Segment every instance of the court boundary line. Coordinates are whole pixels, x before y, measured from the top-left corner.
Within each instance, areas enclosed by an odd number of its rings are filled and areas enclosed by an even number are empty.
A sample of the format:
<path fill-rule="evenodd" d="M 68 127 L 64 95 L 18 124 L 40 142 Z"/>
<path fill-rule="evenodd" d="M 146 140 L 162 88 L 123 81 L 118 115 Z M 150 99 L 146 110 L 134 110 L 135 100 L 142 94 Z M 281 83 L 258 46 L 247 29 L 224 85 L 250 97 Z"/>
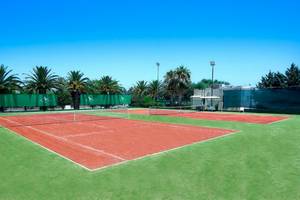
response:
<path fill-rule="evenodd" d="M 18 126 L 23 125 L 21 123 L 5 118 L 7 117 L 0 116 L 0 119 L 2 119 L 9 122 L 16 124 L 20 125 Z M 2 126 L 4 125 L 1 126 L 6 128 L 6 126 Z"/>
<path fill-rule="evenodd" d="M 165 117 L 163 116 L 178 118 L 182 118 L 196 120 L 213 121 L 225 122 L 236 123 L 240 123 L 254 125 L 269 125 L 271 124 L 280 122 L 288 119 L 289 118 L 285 119 L 282 119 L 271 122 L 266 123 L 262 122 L 250 122 L 234 120 L 230 120 L 216 119 L 197 118 L 195 116 L 195 118 L 187 116 L 179 115 L 153 115 L 156 116 L 160 116 Z M 267 117 L 269 117 L 268 115 Z"/>
<path fill-rule="evenodd" d="M 104 133 L 111 132 L 115 132 L 112 130 L 107 130 L 103 131 L 96 131 L 86 132 L 81 134 L 77 134 L 65 136 L 62 136 L 62 138 L 67 138 L 65 139 L 70 138 L 83 137 L 83 136 L 98 135 Z"/>
<path fill-rule="evenodd" d="M 131 162 L 138 161 L 144 159 L 153 157 L 158 156 L 158 157 L 173 151 L 179 150 L 183 148 L 187 148 L 187 147 L 196 145 L 216 140 L 229 136 L 240 133 L 243 131 L 238 131 L 230 133 L 215 137 L 209 139 L 196 142 L 181 146 L 166 150 L 151 154 L 149 154 L 133 159 L 123 161 L 116 163 L 93 169 L 87 167 L 79 163 L 74 161 L 69 158 L 58 153 L 36 142 L 29 139 L 24 136 L 19 134 L 16 132 L 5 127 L 3 128 L 7 129 L 10 132 L 14 134 L 15 136 L 20 137 L 29 143 L 33 143 L 32 144 L 52 153 L 74 164 L 90 172 L 95 172 L 93 173 L 101 172 L 107 169 L 111 169 L 120 165 L 125 165 Z"/>
<path fill-rule="evenodd" d="M 127 159 L 121 157 L 107 152 L 103 150 L 94 148 L 89 146 L 84 145 L 76 142 L 70 141 L 66 138 L 61 137 L 53 135 L 50 134 L 52 133 L 35 128 L 34 128 L 30 126 L 25 126 L 33 130 L 40 132 L 40 133 L 48 135 L 48 136 L 53 137 L 66 142 L 72 145 L 73 145 L 73 144 L 86 149 L 100 153 L 111 157 L 119 160 L 123 160 L 123 161 Z"/>
<path fill-rule="evenodd" d="M 188 110 L 179 110 L 179 113 L 199 113 L 216 114 L 222 115 L 226 114 L 239 116 L 238 115 L 252 116 L 265 117 L 288 117 L 289 114 L 285 114 L 269 113 L 260 113 L 242 112 L 238 112 L 222 111 L 218 111 L 212 112 L 206 111 Z M 177 111 L 174 109 L 165 109 L 155 108 L 151 108 L 150 109 L 157 110 L 162 110 L 173 111 Z M 138 109 L 133 109 L 131 110 L 143 110 L 148 111 L 149 109 L 149 108 L 136 108 Z M 130 111 L 131 109 L 129 109 L 127 110 Z M 187 107 L 191 107 L 193 106 L 189 106 Z M 167 106 L 166 108 L 168 108 Z"/>
<path fill-rule="evenodd" d="M 79 147 L 87 149 L 91 151 L 95 151 L 97 152 L 116 159 L 123 161 L 127 159 L 121 157 L 107 152 L 103 150 L 98 149 L 84 145 L 82 144 L 67 140 L 67 138 L 60 137 L 52 134 L 49 132 L 41 130 L 37 128 L 35 128 L 31 126 L 23 126 L 25 127 L 36 131 L 46 135 L 50 137 L 58 139 L 58 140 L 66 142 L 70 144 L 79 146 Z M 9 121 L 13 123 L 19 124 L 21 123 L 8 119 L 4 119 L 7 121 Z M 21 135 L 24 137 L 26 136 Z"/>
<path fill-rule="evenodd" d="M 5 127 L 5 129 L 6 129 L 11 133 L 12 133 L 16 136 L 21 138 L 22 139 L 23 139 L 29 143 L 31 143 L 35 146 L 37 146 L 43 150 L 49 151 L 49 152 L 54 154 L 61 158 L 65 159 L 78 166 L 81 167 L 86 170 L 91 171 L 92 171 L 91 169 L 81 164 L 74 161 L 69 158 L 58 153 L 32 140 L 31 140 L 28 138 L 22 135 L 21 135 L 18 133 Z"/>
<path fill-rule="evenodd" d="M 284 119 L 277 120 L 272 122 L 265 123 L 261 122 L 252 122 L 233 120 L 214 119 L 196 118 L 195 116 L 195 118 L 187 116 L 183 116 L 183 114 L 197 114 L 199 113 L 208 114 L 225 115 L 223 114 L 228 115 L 238 116 L 240 115 L 256 117 L 255 116 L 255 114 L 244 114 L 230 113 L 215 112 L 213 113 L 205 111 L 204 112 L 194 111 L 179 112 L 177 115 L 175 114 L 174 115 L 170 114 L 150 114 L 148 110 L 149 109 L 140 109 L 138 110 L 146 111 L 145 114 L 134 113 L 130 113 L 130 109 L 129 112 L 129 114 L 135 115 L 154 116 L 169 117 L 180 118 L 184 118 L 198 120 L 216 121 L 231 122 L 248 124 L 261 125 L 267 125 L 287 120 L 291 117 L 287 116 L 273 115 L 256 115 L 258 117 L 284 117 Z M 161 109 L 167 111 L 169 110 L 167 109 Z M 173 111 L 176 112 L 175 111 L 171 109 L 168 111 Z"/>
<path fill-rule="evenodd" d="M 154 121 L 149 121 L 133 119 L 126 119 L 124 120 L 135 121 L 141 123 L 142 125 L 147 124 L 155 124 L 160 126 L 161 127 L 166 127 L 179 128 L 184 129 L 197 128 L 208 129 L 219 130 L 236 131 L 238 130 L 224 128 L 208 126 L 200 125 L 185 124 L 181 123 L 164 122 Z M 135 126 L 138 127 L 142 127 L 140 126 Z"/>
<path fill-rule="evenodd" d="M 161 156 L 170 152 L 178 150 L 199 144 L 200 144 L 216 140 L 230 136 L 242 132 L 241 130 L 224 129 L 218 128 L 198 126 L 195 126 L 187 124 L 178 124 L 180 127 L 180 125 L 189 126 L 197 128 L 215 129 L 222 130 L 231 131 L 229 133 L 211 138 L 204 140 L 195 142 L 177 147 L 158 152 L 154 153 L 147 154 L 143 156 L 136 158 L 128 160 L 123 159 L 125 160 L 112 164 L 93 169 L 87 167 L 75 161 L 71 160 L 71 159 L 56 152 L 20 134 L 8 128 L 4 127 L 6 129 L 18 137 L 20 136 L 30 143 L 32 143 L 35 145 L 40 147 L 45 150 L 49 151 L 49 152 L 59 156 L 60 157 L 67 160 L 76 165 L 90 172 L 101 172 L 104 170 L 119 166 L 120 165 L 127 164 L 131 162 L 138 161 L 143 159 L 150 158 L 156 156 Z M 168 123 L 156 122 L 149 121 L 152 125 L 152 123 L 159 124 L 174 125 L 173 123 L 169 124 Z M 19 123 L 14 121 L 5 119 L 14 123 Z M 54 136 L 49 133 L 46 132 L 47 135 Z M 42 130 L 37 129 L 36 131 L 41 132 Z M 28 126 L 24 126 L 27 127 L 31 128 L 33 127 Z M 133 120 L 136 121 L 140 121 L 138 120 Z"/>
<path fill-rule="evenodd" d="M 173 151 L 179 150 L 183 148 L 188 148 L 186 147 L 197 145 L 203 143 L 212 141 L 223 138 L 239 133 L 244 132 L 240 130 L 238 130 L 230 133 L 215 137 L 200 141 L 188 144 L 173 148 L 158 152 L 150 154 L 145 155 L 140 157 L 128 160 L 127 160 L 113 164 L 89 170 L 89 171 L 94 172 L 101 172 L 106 169 L 108 169 L 119 166 L 120 165 L 127 164 L 130 162 L 135 161 L 139 161 L 139 160 L 153 157 L 158 156 L 162 156 L 162 154 L 166 154 Z M 225 130 L 227 130 L 226 128 Z"/>
<path fill-rule="evenodd" d="M 19 115 L 17 116 L 0 116 L 0 118 L 10 122 L 12 122 L 18 125 L 12 126 L 14 125 L 8 125 L 5 127 L 11 127 L 34 126 L 44 125 L 61 124 L 77 123 L 82 122 L 87 122 L 92 121 L 90 122 L 97 121 L 114 120 L 119 120 L 128 119 L 124 117 L 123 117 L 104 115 L 89 115 L 95 117 L 95 119 L 88 119 L 76 121 L 69 120 L 65 120 L 61 121 L 41 123 L 31 124 L 23 124 L 19 122 L 17 122 L 13 120 L 7 119 L 7 117 L 37 117 L 39 116 L 31 115 Z M 55 117 L 51 117 L 50 119 L 55 119 Z M 100 117 L 105 117 L 100 119 L 99 119 Z M 88 115 L 90 114 L 86 114 L 84 115 Z M 56 113 L 52 114 L 55 115 Z M 47 115 L 49 114 L 44 114 Z M 66 114 L 65 112 L 64 114 Z M 96 118 L 97 117 L 99 118 Z"/>
<path fill-rule="evenodd" d="M 286 117 L 286 118 L 272 122 L 268 123 L 268 125 L 279 123 L 284 122 L 282 121 L 286 121 L 290 119 L 290 117 Z"/>

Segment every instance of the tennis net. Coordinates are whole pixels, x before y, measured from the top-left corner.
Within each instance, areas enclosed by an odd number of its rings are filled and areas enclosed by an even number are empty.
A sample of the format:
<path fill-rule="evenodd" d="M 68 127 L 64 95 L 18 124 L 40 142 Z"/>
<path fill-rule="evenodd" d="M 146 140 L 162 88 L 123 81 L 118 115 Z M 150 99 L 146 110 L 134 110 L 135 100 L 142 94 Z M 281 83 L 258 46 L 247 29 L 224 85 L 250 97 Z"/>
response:
<path fill-rule="evenodd" d="M 196 111 L 195 110 L 195 106 L 177 106 L 173 107 L 149 107 L 148 111 L 149 113 L 149 115 L 179 115 L 188 113 Z"/>
<path fill-rule="evenodd" d="M 39 113 L 19 113 L 16 115 L 0 116 L 0 125 L 3 127 L 30 126 L 38 125 L 53 124 L 70 123 L 88 121 L 107 120 L 111 120 L 125 118 L 129 117 L 127 108 L 113 108 L 109 109 L 87 110 L 77 110 L 67 111 Z"/>

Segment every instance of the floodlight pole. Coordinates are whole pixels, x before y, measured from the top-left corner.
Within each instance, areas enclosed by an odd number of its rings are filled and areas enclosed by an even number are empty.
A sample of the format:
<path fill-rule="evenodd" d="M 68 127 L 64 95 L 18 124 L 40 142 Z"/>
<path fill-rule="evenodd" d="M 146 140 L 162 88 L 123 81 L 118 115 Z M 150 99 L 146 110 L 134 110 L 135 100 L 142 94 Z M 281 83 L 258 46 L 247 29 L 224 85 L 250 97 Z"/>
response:
<path fill-rule="evenodd" d="M 214 71 L 215 61 L 210 61 L 210 64 L 212 68 L 212 78 L 211 93 L 211 107 L 213 107 L 213 94 L 214 80 Z"/>
<path fill-rule="evenodd" d="M 157 101 L 159 98 L 159 71 L 160 63 L 158 62 L 156 63 L 157 69 L 157 86 L 156 97 Z"/>

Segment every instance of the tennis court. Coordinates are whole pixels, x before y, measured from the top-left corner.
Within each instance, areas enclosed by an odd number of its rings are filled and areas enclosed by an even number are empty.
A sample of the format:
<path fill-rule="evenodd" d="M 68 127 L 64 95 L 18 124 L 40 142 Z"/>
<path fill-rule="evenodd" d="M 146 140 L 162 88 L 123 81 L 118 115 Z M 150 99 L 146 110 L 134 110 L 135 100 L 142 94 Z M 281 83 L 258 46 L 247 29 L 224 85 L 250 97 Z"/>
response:
<path fill-rule="evenodd" d="M 144 121 L 127 119 L 115 116 L 102 116 L 91 114 L 84 112 L 75 114 L 71 112 L 69 113 L 61 113 L 39 114 L 11 116 L 4 116 L 0 117 L 0 125 L 22 136 L 46 149 L 59 155 L 89 170 L 94 170 L 140 158 L 150 155 L 156 154 L 214 138 L 223 136 L 235 132 L 232 130 L 200 127 L 188 125 L 183 125 Z"/>
<path fill-rule="evenodd" d="M 128 110 L 127 112 L 130 114 L 151 115 L 169 116 L 174 117 L 180 117 L 196 119 L 213 120 L 227 121 L 238 122 L 252 123 L 259 124 L 269 124 L 283 120 L 288 119 L 288 117 L 286 116 L 265 115 L 249 114 L 244 114 L 236 113 L 238 114 L 226 113 L 202 112 L 193 111 L 189 110 L 173 109 L 166 109 L 152 108 L 150 109 L 140 109 Z"/>

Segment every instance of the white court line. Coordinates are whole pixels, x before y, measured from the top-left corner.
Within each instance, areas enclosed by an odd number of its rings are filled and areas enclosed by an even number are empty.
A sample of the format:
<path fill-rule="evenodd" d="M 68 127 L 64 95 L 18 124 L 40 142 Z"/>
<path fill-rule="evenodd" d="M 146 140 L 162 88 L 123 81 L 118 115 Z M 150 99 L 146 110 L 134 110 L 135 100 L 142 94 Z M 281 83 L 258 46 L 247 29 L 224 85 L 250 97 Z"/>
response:
<path fill-rule="evenodd" d="M 169 122 L 161 122 L 151 121 L 133 120 L 128 120 L 131 121 L 135 121 L 139 123 L 139 124 L 146 125 L 157 125 L 161 127 L 168 127 L 184 129 L 199 128 L 212 129 L 217 130 L 215 129 L 222 130 L 235 131 L 235 130 L 224 128 L 216 127 L 201 125 L 202 126 L 197 125 L 185 124 L 181 124 Z M 134 127 L 144 127 L 138 125 Z M 130 126 L 129 128 L 131 128 Z"/>
<path fill-rule="evenodd" d="M 102 134 L 108 132 L 115 132 L 111 130 L 104 130 L 102 131 L 96 131 L 84 133 L 78 134 L 69 135 L 65 136 L 61 136 L 64 138 L 68 138 L 79 137 L 85 136 L 96 135 Z"/>
<path fill-rule="evenodd" d="M 64 119 L 59 119 L 62 121 L 67 122 L 74 122 L 73 118 L 72 120 Z M 51 119 L 59 120 L 55 117 L 51 116 L 47 115 L 46 118 Z M 53 124 L 58 123 L 61 121 L 57 121 L 58 122 L 53 122 Z"/>
<path fill-rule="evenodd" d="M 246 124 L 261 125 L 267 125 L 284 121 L 289 119 L 289 116 L 287 119 L 277 120 L 273 122 L 266 123 L 254 122 L 241 121 L 235 120 L 217 119 L 216 119 L 197 118 L 188 116 L 167 115 L 167 117 L 184 118 L 195 120 L 199 120 L 216 121 L 231 122 L 236 123 L 234 122 Z M 225 114 L 228 114 L 234 116 L 251 116 L 255 117 L 255 115 L 258 117 L 264 117 L 281 116 L 279 115 L 270 115 L 272 114 L 266 115 L 260 115 L 248 113 L 247 114 L 243 114 L 235 113 L 225 112 Z M 191 112 L 186 112 L 186 114 L 191 113 L 202 114 L 200 113 L 209 114 L 216 114 L 222 116 L 224 116 L 224 114 L 223 112 L 217 112 L 213 113 L 209 112 L 200 112 L 195 111 Z M 159 115 L 159 114 L 157 115 L 163 117 L 166 115 Z"/>
<path fill-rule="evenodd" d="M 279 120 L 272 122 L 266 124 L 274 124 L 278 123 L 289 120 L 291 118 L 289 117 L 286 118 L 281 120 Z"/>
<path fill-rule="evenodd" d="M 91 147 L 78 143 L 71 141 L 70 141 L 63 137 L 56 136 L 46 131 L 41 130 L 33 127 L 31 126 L 27 126 L 19 123 L 12 120 L 3 118 L 4 119 L 7 121 L 20 125 L 24 125 L 23 126 L 39 132 L 47 135 L 51 137 L 53 137 L 59 140 L 73 144 L 81 147 L 87 149 L 98 152 L 99 153 L 103 153 L 101 154 L 107 155 L 120 160 L 126 160 L 126 159 L 116 155 L 106 152 L 103 150 L 101 150 Z M 0 118 L 2 118 L 1 116 Z"/>
<path fill-rule="evenodd" d="M 127 160 L 119 156 L 106 152 L 103 150 L 98 149 L 88 146 L 82 144 L 67 140 L 66 138 L 61 137 L 53 135 L 51 133 L 35 128 L 34 128 L 31 126 L 26 126 L 26 127 L 39 132 L 47 135 L 51 137 L 53 137 L 59 140 L 61 140 L 70 144 L 72 144 L 89 150 L 97 152 L 101 154 L 103 154 L 114 158 L 120 160 L 124 160 L 122 161 Z"/>
<path fill-rule="evenodd" d="M 145 121 L 139 120 L 123 119 L 126 120 L 136 122 L 138 123 L 136 124 L 130 124 L 130 126 L 126 127 L 120 127 L 123 129 L 130 129 L 134 128 L 145 127 L 145 125 L 152 126 L 152 125 L 156 125 L 161 127 L 165 127 L 178 128 L 183 129 L 200 128 L 213 129 L 217 129 L 219 128 L 215 128 L 200 126 L 196 126 L 185 124 L 181 124 L 177 125 L 172 123 L 165 123 L 161 122 Z M 114 127 L 109 127 L 106 129 L 111 129 Z M 227 128 L 226 130 L 228 130 Z"/>
<path fill-rule="evenodd" d="M 7 128 L 6 128 L 8 131 L 12 133 L 18 137 L 20 137 L 24 139 L 30 143 L 31 143 L 37 146 L 42 149 L 44 149 L 58 156 L 59 157 L 60 157 L 69 161 L 80 167 L 89 171 L 93 171 L 91 169 L 81 164 L 74 161 L 69 158 L 62 155 L 44 146 L 43 146 L 40 144 L 32 140 L 30 140 L 30 139 L 15 132 Z"/>
<path fill-rule="evenodd" d="M 102 171 L 103 170 L 118 166 L 123 164 L 127 164 L 131 162 L 140 160 L 148 158 L 148 157 L 161 156 L 164 154 L 166 154 L 172 151 L 174 151 L 191 146 L 197 145 L 199 144 L 208 142 L 212 141 L 229 136 L 239 133 L 243 132 L 241 131 L 237 131 L 230 133 L 215 137 L 209 139 L 196 142 L 184 145 L 166 150 L 155 153 L 149 154 L 133 159 L 127 160 L 113 164 L 89 170 L 89 171 L 94 172 Z"/>
<path fill-rule="evenodd" d="M 81 165 L 81 164 L 74 161 L 69 158 L 62 155 L 42 145 L 24 136 L 17 133 L 16 132 L 5 127 L 3 128 L 7 129 L 10 132 L 14 134 L 18 137 L 20 137 L 33 144 L 39 146 L 39 148 L 44 149 L 56 155 L 73 163 L 89 171 L 91 171 L 91 169 L 86 167 L 87 166 Z M 0 118 L 5 120 L 19 125 L 24 125 L 22 124 L 21 124 L 12 120 L 7 119 L 2 117 L 0 117 Z"/>
<path fill-rule="evenodd" d="M 89 171 L 94 172 L 100 171 L 117 166 L 123 164 L 127 164 L 127 163 L 132 161 L 136 161 L 150 157 L 155 156 L 160 156 L 169 152 L 177 150 L 182 148 L 186 148 L 186 147 L 195 145 L 211 141 L 216 140 L 220 138 L 222 138 L 233 135 L 234 134 L 240 133 L 242 131 L 236 131 L 231 133 L 230 133 L 219 136 L 205 140 L 200 141 L 192 143 L 174 148 L 159 152 L 145 155 L 134 159 L 128 160 L 124 160 L 120 162 L 113 164 L 97 168 L 93 169 L 88 168 L 60 154 L 37 143 L 23 136 L 26 140 L 35 144 L 57 155 L 76 164 L 81 167 Z M 161 122 L 148 122 L 150 123 L 157 124 L 161 125 Z M 19 134 L 15 133 L 16 134 L 19 136 L 21 136 Z M 134 121 L 138 121 L 140 120 L 136 120 Z M 223 130 L 227 130 L 229 129 L 225 129 Z M 39 131 L 40 133 L 40 130 L 36 130 Z M 230 130 L 233 131 L 235 130 Z"/>
<path fill-rule="evenodd" d="M 45 134 L 49 136 L 57 139 L 68 143 L 71 144 L 76 145 L 89 150 L 97 152 L 104 155 L 112 157 L 116 159 L 124 161 L 126 159 L 116 155 L 106 152 L 103 150 L 98 149 L 88 146 L 82 144 L 67 140 L 67 139 L 62 137 L 56 136 L 46 131 L 41 130 L 36 128 L 34 128 L 31 126 L 25 126 L 23 125 L 23 126 L 28 128 L 39 132 Z M 6 120 L 19 125 L 22 125 L 22 124 L 19 123 L 9 119 L 4 119 Z"/>
<path fill-rule="evenodd" d="M 20 123 L 6 118 L 4 117 L 0 117 L 2 119 L 15 124 L 20 125 L 24 125 Z"/>
<path fill-rule="evenodd" d="M 94 123 L 92 123 L 92 127 L 93 126 L 106 129 L 106 130 L 110 130 L 110 128 L 105 126 Z M 77 123 L 82 124 L 82 122 L 85 126 L 87 121 L 84 121 L 84 124 L 82 121 L 78 121 Z M 92 122 L 98 121 L 96 120 L 92 120 Z"/>

